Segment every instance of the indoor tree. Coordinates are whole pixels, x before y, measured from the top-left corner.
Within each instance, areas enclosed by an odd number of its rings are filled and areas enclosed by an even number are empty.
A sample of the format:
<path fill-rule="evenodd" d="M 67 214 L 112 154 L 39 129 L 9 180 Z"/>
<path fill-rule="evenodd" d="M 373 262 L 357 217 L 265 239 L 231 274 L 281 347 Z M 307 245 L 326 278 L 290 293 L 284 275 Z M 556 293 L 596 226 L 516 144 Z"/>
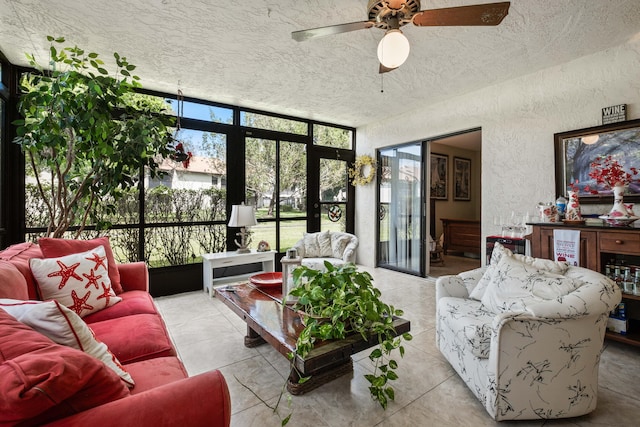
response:
<path fill-rule="evenodd" d="M 91 219 L 100 228 L 107 228 L 109 224 L 100 223 L 95 215 L 96 205 L 107 199 L 116 204 L 124 191 L 136 185 L 142 168 L 147 167 L 152 178 L 159 174 L 156 158 L 170 156 L 172 152 L 172 134 L 169 127 L 175 119 L 158 114 L 164 106 L 135 95 L 135 88 L 140 87 L 139 77 L 131 73 L 136 67 L 118 53 L 114 53 L 115 66 L 109 71 L 97 53 L 85 51 L 77 46 L 56 48 L 66 40 L 50 37 L 50 58 L 46 67 L 39 64 L 33 55 L 25 55 L 36 72 L 25 73 L 20 82 L 21 95 L 18 104 L 19 111 L 23 118 L 16 121 L 17 135 L 14 142 L 20 145 L 33 172 L 38 190 L 46 207 L 48 236 L 60 237 L 72 226 L 78 226 L 76 238 Z M 102 209 L 115 209 L 115 204 L 110 203 Z"/>

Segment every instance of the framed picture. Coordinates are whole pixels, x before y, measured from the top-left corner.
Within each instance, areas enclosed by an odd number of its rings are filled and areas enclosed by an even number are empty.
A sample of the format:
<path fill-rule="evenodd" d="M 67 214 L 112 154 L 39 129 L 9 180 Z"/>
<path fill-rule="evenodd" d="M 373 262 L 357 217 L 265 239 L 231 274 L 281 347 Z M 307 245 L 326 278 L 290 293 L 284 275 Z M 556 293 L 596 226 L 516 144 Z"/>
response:
<path fill-rule="evenodd" d="M 454 192 L 453 199 L 457 201 L 470 201 L 471 199 L 470 179 L 471 171 L 471 160 L 469 159 L 454 157 L 453 165 L 454 175 Z"/>
<path fill-rule="evenodd" d="M 431 173 L 430 188 L 430 197 L 434 199 L 447 200 L 447 193 L 448 161 L 448 157 L 449 156 L 435 153 L 431 153 L 430 160 L 430 169 Z"/>
<path fill-rule="evenodd" d="M 619 163 L 627 172 L 633 167 L 640 169 L 640 119 L 554 134 L 555 146 L 555 170 L 556 196 L 568 194 L 569 186 L 572 182 L 578 189 L 581 204 L 594 203 L 608 204 L 613 202 L 612 190 L 603 185 L 597 184 L 595 179 L 590 178 L 591 164 L 596 158 L 610 156 Z M 631 202 L 640 202 L 640 175 L 634 175 L 623 200 Z"/>

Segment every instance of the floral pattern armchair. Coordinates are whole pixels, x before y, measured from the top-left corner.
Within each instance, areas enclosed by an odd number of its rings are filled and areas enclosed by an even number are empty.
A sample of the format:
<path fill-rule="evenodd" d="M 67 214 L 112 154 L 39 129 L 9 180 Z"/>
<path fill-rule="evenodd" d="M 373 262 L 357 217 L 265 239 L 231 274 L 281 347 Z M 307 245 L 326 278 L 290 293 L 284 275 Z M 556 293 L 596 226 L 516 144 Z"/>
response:
<path fill-rule="evenodd" d="M 597 272 L 560 263 L 512 254 L 507 248 L 496 248 L 490 266 L 451 276 L 440 277 L 436 284 L 437 312 L 436 335 L 438 348 L 495 420 L 549 419 L 579 416 L 593 411 L 596 407 L 598 387 L 598 370 L 608 315 L 622 299 L 620 289 L 614 282 Z"/>
<path fill-rule="evenodd" d="M 332 265 L 337 266 L 347 263 L 356 263 L 356 251 L 359 243 L 358 238 L 354 235 L 349 233 L 330 231 L 323 231 L 325 232 L 305 233 L 303 238 L 294 244 L 292 248 L 297 250 L 298 255 L 302 258 L 302 265 L 321 271 L 325 270 L 324 262 L 328 260 Z"/>

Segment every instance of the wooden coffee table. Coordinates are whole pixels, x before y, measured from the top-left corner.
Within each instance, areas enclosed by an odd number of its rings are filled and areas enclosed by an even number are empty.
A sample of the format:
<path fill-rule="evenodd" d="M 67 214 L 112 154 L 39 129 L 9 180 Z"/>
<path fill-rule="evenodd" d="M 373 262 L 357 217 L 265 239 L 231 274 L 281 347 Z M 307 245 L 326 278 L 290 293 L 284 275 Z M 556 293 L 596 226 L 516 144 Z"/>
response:
<path fill-rule="evenodd" d="M 231 309 L 247 323 L 247 334 L 244 340 L 245 347 L 254 347 L 267 342 L 285 357 L 290 353 L 294 352 L 298 335 L 304 328 L 301 318 L 301 314 L 282 302 L 281 286 L 257 287 L 249 282 L 215 288 L 215 296 Z M 316 342 L 314 348 L 304 359 L 296 355 L 294 362 L 296 368 L 304 378 L 310 375 L 310 379 L 302 384 L 298 383 L 299 377 L 293 368 L 286 387 L 292 395 L 303 394 L 353 370 L 353 364 L 351 355 L 378 344 L 376 336 L 366 340 L 358 333 L 341 340 L 332 340 Z M 410 331 L 410 321 L 397 317 L 394 321 L 396 335 Z"/>

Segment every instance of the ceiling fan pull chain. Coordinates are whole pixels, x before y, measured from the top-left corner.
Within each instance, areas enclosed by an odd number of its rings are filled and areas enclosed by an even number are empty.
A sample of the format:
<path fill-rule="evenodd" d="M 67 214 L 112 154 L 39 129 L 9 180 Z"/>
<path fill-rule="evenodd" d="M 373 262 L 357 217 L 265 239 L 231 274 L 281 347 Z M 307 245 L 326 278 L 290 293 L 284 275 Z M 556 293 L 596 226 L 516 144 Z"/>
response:
<path fill-rule="evenodd" d="M 383 93 L 384 93 L 384 74 L 380 74 L 381 80 L 381 88 L 380 92 Z"/>

